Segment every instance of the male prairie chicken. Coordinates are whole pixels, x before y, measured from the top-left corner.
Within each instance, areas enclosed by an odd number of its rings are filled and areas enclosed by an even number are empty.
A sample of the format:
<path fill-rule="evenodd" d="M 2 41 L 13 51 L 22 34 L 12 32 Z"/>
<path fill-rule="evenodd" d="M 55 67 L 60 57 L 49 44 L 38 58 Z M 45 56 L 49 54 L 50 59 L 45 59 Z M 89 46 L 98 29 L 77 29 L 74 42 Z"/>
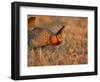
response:
<path fill-rule="evenodd" d="M 28 38 L 29 42 L 29 46 L 33 47 L 33 48 L 46 46 L 49 45 L 57 45 L 61 43 L 63 39 L 63 32 L 64 26 L 56 33 L 54 33 L 49 30 L 45 28 L 38 28 L 40 27 L 35 28 L 30 32 L 29 33 Z"/>
<path fill-rule="evenodd" d="M 36 18 L 35 17 L 31 17 L 29 18 L 28 19 L 28 42 L 29 50 L 31 50 L 35 52 L 35 49 L 39 51 L 38 52 L 37 54 L 39 55 L 38 59 L 39 57 L 39 61 L 40 65 L 44 64 L 42 62 L 44 61 L 41 61 L 45 59 L 46 58 L 43 59 L 44 55 L 43 57 L 43 51 L 42 53 L 43 49 L 44 46 L 53 45 L 53 46 L 58 45 L 62 42 L 63 38 L 63 31 L 65 26 L 62 26 L 60 30 L 56 33 L 54 33 L 51 31 L 45 28 L 35 27 L 35 22 Z M 33 28 L 34 27 L 36 28 Z"/>

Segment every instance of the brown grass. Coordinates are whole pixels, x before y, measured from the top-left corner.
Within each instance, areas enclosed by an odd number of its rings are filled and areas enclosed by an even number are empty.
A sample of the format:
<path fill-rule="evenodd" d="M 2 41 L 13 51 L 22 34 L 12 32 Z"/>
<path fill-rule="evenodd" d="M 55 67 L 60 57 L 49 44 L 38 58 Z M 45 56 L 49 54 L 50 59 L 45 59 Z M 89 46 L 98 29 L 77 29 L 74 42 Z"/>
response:
<path fill-rule="evenodd" d="M 58 17 L 42 16 L 36 16 L 36 20 L 37 19 L 34 25 L 35 26 L 33 27 L 38 26 L 42 28 L 47 28 L 54 32 L 58 32 L 57 31 L 62 25 L 66 25 L 66 29 L 67 28 L 64 33 L 65 33 L 65 37 L 63 41 L 60 45 L 56 46 L 47 46 L 43 48 L 42 47 L 41 56 L 40 55 L 40 50 L 39 48 L 30 50 L 28 46 L 28 66 L 38 66 L 55 65 L 64 65 L 81 64 L 87 64 L 88 62 L 87 42 L 88 37 L 87 36 L 87 17 Z M 44 17 L 44 21 L 43 19 Z"/>

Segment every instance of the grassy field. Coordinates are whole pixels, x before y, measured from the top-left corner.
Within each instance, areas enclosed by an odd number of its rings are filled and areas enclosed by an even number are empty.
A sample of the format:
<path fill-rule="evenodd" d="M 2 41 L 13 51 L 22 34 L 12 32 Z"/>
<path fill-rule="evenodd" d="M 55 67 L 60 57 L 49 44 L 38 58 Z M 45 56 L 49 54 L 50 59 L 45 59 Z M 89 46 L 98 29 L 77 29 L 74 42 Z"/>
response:
<path fill-rule="evenodd" d="M 86 17 L 62 17 L 40 16 L 33 16 L 36 18 L 34 23 L 34 27 L 38 26 L 39 27 L 43 28 L 47 28 L 53 32 L 55 33 L 56 32 L 60 29 L 62 25 L 65 25 L 66 26 L 66 30 L 64 32 L 65 35 L 63 41 L 60 45 L 56 46 L 47 46 L 42 48 L 41 51 L 42 52 L 41 59 L 40 58 L 40 54 L 39 56 L 40 50 L 40 48 L 34 49 L 34 47 L 31 51 L 28 46 L 28 66 L 38 66 L 55 65 L 64 65 L 81 64 L 87 64 L 88 62 L 88 51 L 87 53 L 88 44 L 87 40 L 88 40 L 87 30 L 88 18 Z M 31 17 L 30 15 L 29 17 Z"/>

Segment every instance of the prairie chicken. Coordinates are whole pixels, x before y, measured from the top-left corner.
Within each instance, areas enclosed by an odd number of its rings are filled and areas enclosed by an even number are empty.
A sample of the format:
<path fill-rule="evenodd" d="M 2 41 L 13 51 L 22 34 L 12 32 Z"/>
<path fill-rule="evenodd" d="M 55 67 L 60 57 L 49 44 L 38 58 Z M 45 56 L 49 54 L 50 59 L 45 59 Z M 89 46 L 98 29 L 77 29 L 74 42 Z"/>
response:
<path fill-rule="evenodd" d="M 35 19 L 37 18 L 33 17 L 32 17 L 28 19 L 28 40 L 29 50 L 33 50 L 35 52 L 37 49 L 38 51 L 37 52 L 39 53 L 36 53 L 40 56 L 38 56 L 39 60 L 38 58 L 40 65 L 43 65 L 42 61 L 43 62 L 42 60 L 46 59 L 42 57 L 44 57 L 43 54 L 43 47 L 45 46 L 52 45 L 56 46 L 54 45 L 58 45 L 62 42 L 63 38 L 63 31 L 65 26 L 61 26 L 63 27 L 56 33 L 54 33 L 49 30 L 45 28 L 41 28 L 37 27 L 33 29 L 31 28 L 35 27 Z"/>
<path fill-rule="evenodd" d="M 30 32 L 28 34 L 28 40 L 29 42 L 28 41 L 29 45 L 30 46 L 33 48 L 41 47 L 49 45 L 58 45 L 62 42 L 63 38 L 63 32 L 64 26 L 56 33 L 54 33 L 49 30 L 45 28 L 38 28 L 40 27 L 35 28 Z"/>

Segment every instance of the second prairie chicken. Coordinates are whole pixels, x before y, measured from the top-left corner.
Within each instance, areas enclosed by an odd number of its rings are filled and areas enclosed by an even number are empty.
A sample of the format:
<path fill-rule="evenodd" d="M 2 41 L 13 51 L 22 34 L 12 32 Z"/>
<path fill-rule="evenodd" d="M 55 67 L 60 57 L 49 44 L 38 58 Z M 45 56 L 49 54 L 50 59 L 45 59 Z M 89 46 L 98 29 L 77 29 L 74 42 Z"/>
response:
<path fill-rule="evenodd" d="M 28 41 L 29 39 L 29 45 L 33 47 L 33 48 L 36 47 L 41 47 L 49 45 L 57 45 L 61 43 L 63 38 L 63 32 L 62 34 L 64 27 L 64 26 L 56 33 L 54 33 L 49 30 L 45 28 L 38 28 L 40 27 L 35 28 L 30 32 L 29 32 L 28 38 L 29 36 Z"/>

